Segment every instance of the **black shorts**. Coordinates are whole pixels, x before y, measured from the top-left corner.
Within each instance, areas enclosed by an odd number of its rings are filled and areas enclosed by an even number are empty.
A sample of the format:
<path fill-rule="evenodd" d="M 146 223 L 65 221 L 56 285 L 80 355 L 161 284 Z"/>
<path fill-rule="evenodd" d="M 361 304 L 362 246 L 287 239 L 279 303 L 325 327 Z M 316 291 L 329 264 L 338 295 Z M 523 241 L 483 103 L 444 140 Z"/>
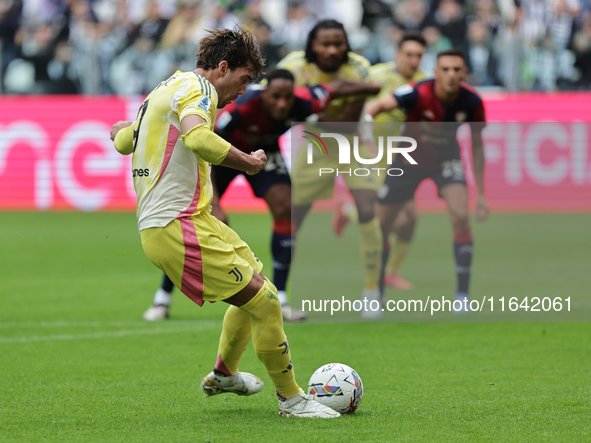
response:
<path fill-rule="evenodd" d="M 249 175 L 241 171 L 217 165 L 213 165 L 213 177 L 214 185 L 220 197 L 223 195 L 230 184 L 235 177 L 241 174 L 245 176 L 253 191 L 255 197 L 263 198 L 268 189 L 272 186 L 278 183 L 284 183 L 291 185 L 290 177 L 283 158 L 280 151 L 267 153 L 267 163 L 264 170 L 254 175 Z"/>
<path fill-rule="evenodd" d="M 464 167 L 461 159 L 457 158 L 442 161 L 437 167 L 428 169 L 421 169 L 403 164 L 401 156 L 397 155 L 391 167 L 394 168 L 399 168 L 404 171 L 402 175 L 398 176 L 387 176 L 384 183 L 378 191 L 378 203 L 385 205 L 391 205 L 403 203 L 413 199 L 416 190 L 422 181 L 429 178 L 432 179 L 438 188 L 439 196 L 441 196 L 441 189 L 450 184 L 457 183 L 462 184 L 466 186 Z"/>

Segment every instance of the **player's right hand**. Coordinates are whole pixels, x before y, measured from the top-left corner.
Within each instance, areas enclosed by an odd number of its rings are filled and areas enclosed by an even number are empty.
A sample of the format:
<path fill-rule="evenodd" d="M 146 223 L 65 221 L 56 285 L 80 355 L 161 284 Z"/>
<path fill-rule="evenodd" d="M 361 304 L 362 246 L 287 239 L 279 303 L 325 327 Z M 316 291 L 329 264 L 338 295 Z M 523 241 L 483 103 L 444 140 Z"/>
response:
<path fill-rule="evenodd" d="M 119 121 L 113 125 L 111 130 L 110 133 L 110 138 L 113 142 L 114 141 L 117 134 L 120 130 L 125 128 L 133 124 L 133 122 L 129 121 Z"/>
<path fill-rule="evenodd" d="M 251 165 L 250 169 L 245 172 L 250 175 L 254 175 L 263 170 L 265 166 L 267 161 L 267 157 L 263 149 L 258 150 L 250 153 L 250 156 L 255 158 Z"/>
<path fill-rule="evenodd" d="M 478 222 L 484 221 L 487 219 L 490 213 L 490 209 L 489 208 L 486 199 L 481 195 L 477 197 L 476 208 L 476 218 Z"/>

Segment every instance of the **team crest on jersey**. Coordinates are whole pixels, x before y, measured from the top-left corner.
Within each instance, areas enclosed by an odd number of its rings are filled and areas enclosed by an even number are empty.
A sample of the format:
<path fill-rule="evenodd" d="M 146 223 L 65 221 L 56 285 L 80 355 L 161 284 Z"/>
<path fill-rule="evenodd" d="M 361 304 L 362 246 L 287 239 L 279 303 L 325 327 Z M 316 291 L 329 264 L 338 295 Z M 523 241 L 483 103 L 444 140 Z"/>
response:
<path fill-rule="evenodd" d="M 201 100 L 198 105 L 198 107 L 208 112 L 211 105 L 211 101 L 208 97 L 204 96 Z"/>
<path fill-rule="evenodd" d="M 399 96 L 403 96 L 408 94 L 412 92 L 414 88 L 409 84 L 404 84 L 406 85 L 401 86 L 395 90 L 395 94 Z"/>
<path fill-rule="evenodd" d="M 467 117 L 467 114 L 464 112 L 457 112 L 456 115 L 456 121 L 459 122 L 465 122 Z"/>

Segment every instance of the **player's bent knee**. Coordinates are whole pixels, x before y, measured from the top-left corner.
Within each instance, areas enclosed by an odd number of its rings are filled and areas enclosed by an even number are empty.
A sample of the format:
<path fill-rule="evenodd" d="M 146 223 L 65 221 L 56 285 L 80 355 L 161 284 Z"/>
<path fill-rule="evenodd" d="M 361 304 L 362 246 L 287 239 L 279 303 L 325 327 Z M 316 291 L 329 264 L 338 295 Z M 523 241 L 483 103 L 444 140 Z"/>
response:
<path fill-rule="evenodd" d="M 291 221 L 292 216 L 291 211 L 291 204 L 287 204 L 283 203 L 279 205 L 278 205 L 272 210 L 273 216 L 275 221 Z"/>
<path fill-rule="evenodd" d="M 360 223 L 365 223 L 373 219 L 375 215 L 373 204 L 367 205 L 368 204 L 363 204 L 358 207 L 358 218 Z"/>

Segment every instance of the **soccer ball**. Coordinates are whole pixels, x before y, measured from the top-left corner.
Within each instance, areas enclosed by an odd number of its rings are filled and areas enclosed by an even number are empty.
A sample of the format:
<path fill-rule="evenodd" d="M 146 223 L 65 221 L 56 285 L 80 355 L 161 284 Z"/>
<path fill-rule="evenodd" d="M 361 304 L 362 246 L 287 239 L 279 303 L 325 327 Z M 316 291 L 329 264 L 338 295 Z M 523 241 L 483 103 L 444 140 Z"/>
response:
<path fill-rule="evenodd" d="M 361 379 L 355 370 L 345 364 L 337 363 L 331 363 L 318 368 L 312 375 L 308 383 L 308 394 L 312 395 L 313 399 L 326 406 L 327 406 L 340 413 L 353 413 L 360 405 L 363 395 L 363 384 Z"/>

